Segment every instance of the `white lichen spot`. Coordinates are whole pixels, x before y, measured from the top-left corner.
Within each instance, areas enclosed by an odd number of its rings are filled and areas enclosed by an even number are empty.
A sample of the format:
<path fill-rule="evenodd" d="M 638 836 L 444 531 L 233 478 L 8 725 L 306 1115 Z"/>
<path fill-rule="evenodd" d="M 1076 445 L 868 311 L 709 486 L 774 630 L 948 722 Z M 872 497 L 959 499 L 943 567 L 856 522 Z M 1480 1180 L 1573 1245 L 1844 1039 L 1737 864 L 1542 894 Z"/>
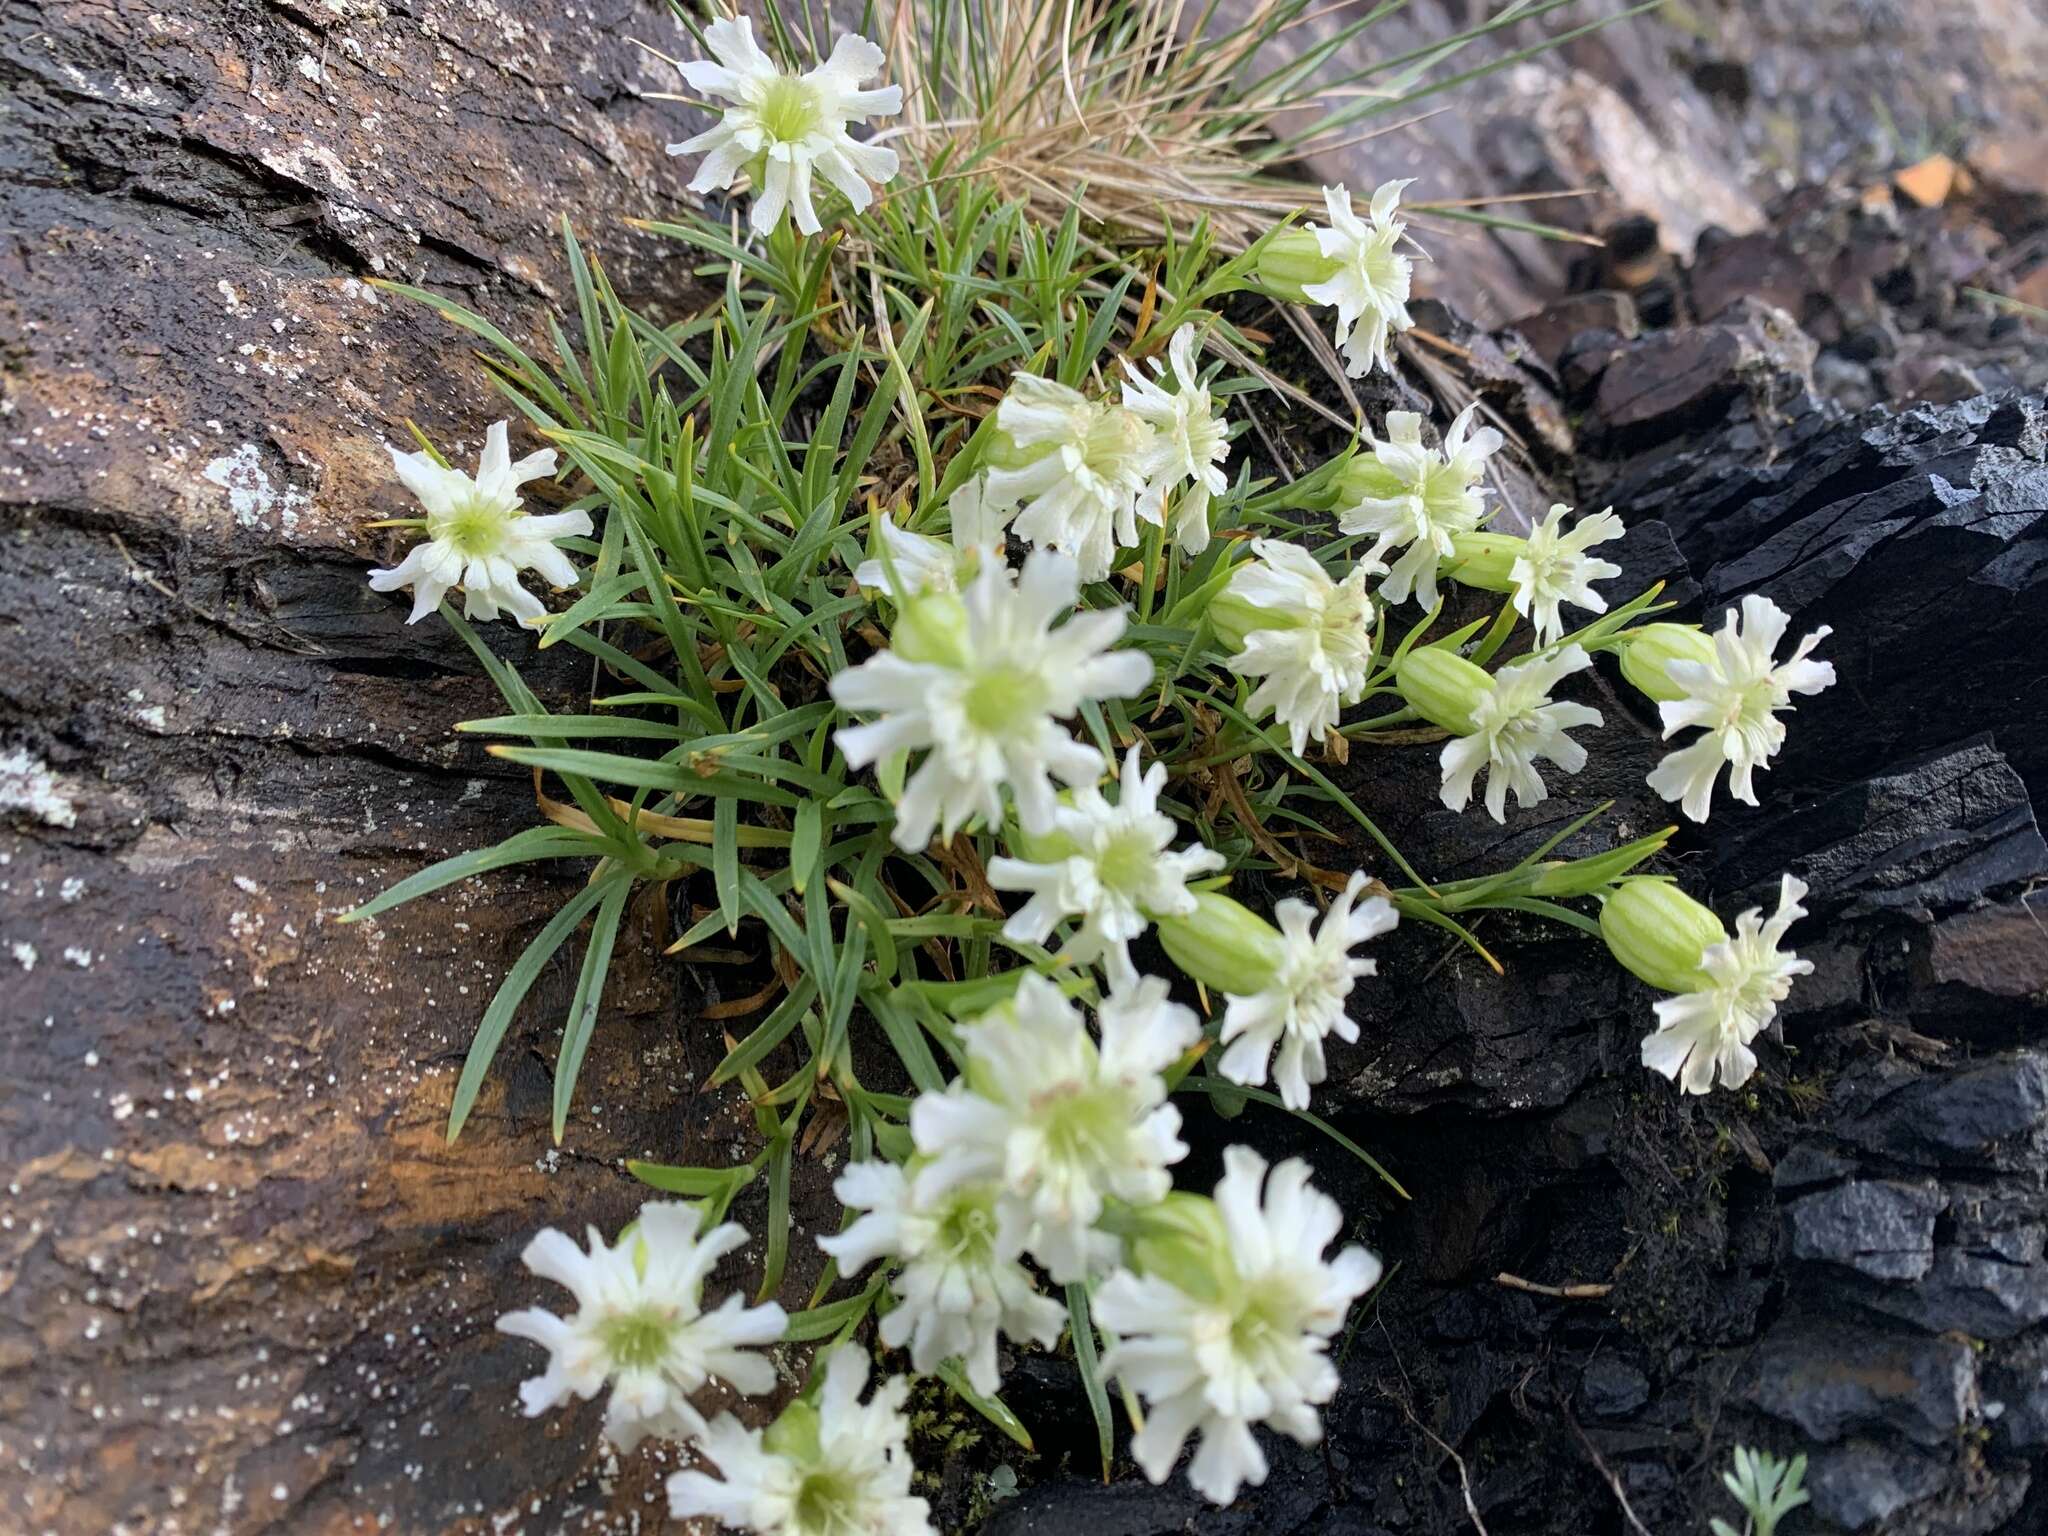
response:
<path fill-rule="evenodd" d="M 23 941 L 15 941 L 10 946 L 11 955 L 24 971 L 33 971 L 39 957 L 39 952 L 33 944 Z"/>
<path fill-rule="evenodd" d="M 31 757 L 25 748 L 17 747 L 0 752 L 0 812 L 24 811 L 46 825 L 69 829 L 76 825 L 76 810 L 72 801 L 58 792 L 55 777 L 45 763 Z"/>
<path fill-rule="evenodd" d="M 287 482 L 281 489 L 274 485 L 261 463 L 261 451 L 255 443 L 244 442 L 230 454 L 213 459 L 202 471 L 202 478 L 227 490 L 230 506 L 239 525 L 250 528 L 271 526 L 272 513 L 276 514 L 276 527 L 288 533 L 296 529 L 301 513 L 310 506 L 310 495 Z"/>

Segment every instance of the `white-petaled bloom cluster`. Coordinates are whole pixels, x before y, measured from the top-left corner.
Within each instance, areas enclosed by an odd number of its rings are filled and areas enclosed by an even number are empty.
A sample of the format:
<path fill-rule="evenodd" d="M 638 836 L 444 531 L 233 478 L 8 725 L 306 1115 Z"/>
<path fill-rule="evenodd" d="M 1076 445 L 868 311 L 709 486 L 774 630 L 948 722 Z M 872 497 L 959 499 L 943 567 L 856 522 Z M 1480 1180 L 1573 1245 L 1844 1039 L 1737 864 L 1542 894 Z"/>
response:
<path fill-rule="evenodd" d="M 1797 976 L 1812 973 L 1814 965 L 1779 947 L 1791 925 L 1807 914 L 1800 904 L 1807 891 L 1805 883 L 1788 874 L 1782 877 L 1777 912 L 1766 921 L 1757 907 L 1738 915 L 1735 935 L 1705 946 L 1697 963 L 1703 985 L 1654 1004 L 1659 1027 L 1641 1042 L 1642 1064 L 1677 1081 L 1687 1093 L 1705 1094 L 1718 1082 L 1730 1087 L 1741 1086 L 1753 1072 L 1757 1062 L 1749 1043 L 1771 1022 Z"/>
<path fill-rule="evenodd" d="M 1500 432 L 1488 426 L 1473 430 L 1477 401 L 1460 411 L 1444 434 L 1441 449 L 1426 448 L 1421 439 L 1422 416 L 1412 412 L 1390 412 L 1386 419 L 1386 439 L 1371 439 L 1368 452 L 1348 464 L 1339 481 L 1346 503 L 1339 507 L 1339 525 L 1346 533 L 1375 535 L 1375 557 L 1400 547 L 1406 551 L 1394 561 L 1380 590 L 1384 601 L 1400 604 L 1413 595 L 1425 608 L 1437 605 L 1439 565 L 1454 554 L 1454 537 L 1477 529 L 1486 516 L 1485 462 L 1504 442 Z"/>
<path fill-rule="evenodd" d="M 851 1164 L 834 1184 L 835 1193 L 845 1206 L 864 1213 L 842 1233 L 818 1240 L 849 1277 L 884 1257 L 901 1261 L 891 1286 L 898 1304 L 881 1319 L 881 1341 L 892 1348 L 910 1347 L 913 1368 L 929 1374 L 947 1359 L 960 1359 L 973 1388 L 990 1396 L 999 1390 L 998 1334 L 1051 1347 L 1067 1321 L 1064 1307 L 1041 1294 L 1023 1263 L 1030 1218 L 1022 1203 L 1003 1200 L 994 1183 L 962 1183 L 941 1189 L 921 1188 L 917 1168 L 870 1160 Z"/>
<path fill-rule="evenodd" d="M 1239 566 L 1210 611 L 1219 633 L 1239 646 L 1225 664 L 1239 675 L 1263 680 L 1247 702 L 1254 719 L 1270 711 L 1289 731 L 1293 751 L 1301 754 L 1310 740 L 1323 741 L 1346 707 L 1362 698 L 1373 652 L 1374 606 L 1365 589 L 1368 576 L 1384 572 L 1385 567 L 1371 557 L 1359 559 L 1342 581 L 1335 580 L 1307 550 L 1281 540 L 1253 540 L 1253 559 Z"/>
<path fill-rule="evenodd" d="M 1034 545 L 1064 552 L 1076 561 L 1084 583 L 1107 577 L 1118 548 L 1136 545 L 1140 498 L 1146 494 L 1154 431 L 1142 417 L 1114 401 L 1093 400 L 1055 381 L 1022 372 L 1014 377 L 996 413 L 997 440 L 986 479 L 990 504 L 1005 510 L 1021 505 L 1014 528 Z M 1155 523 L 1162 515 L 1154 502 L 1147 515 Z"/>
<path fill-rule="evenodd" d="M 1336 270 L 1322 281 L 1305 284 L 1302 291 L 1309 301 L 1337 308 L 1335 343 L 1344 350 L 1347 376 L 1362 377 L 1375 367 L 1394 372 L 1390 348 L 1392 336 L 1414 324 L 1406 306 L 1411 291 L 1412 261 L 1399 248 L 1407 226 L 1394 215 L 1409 179 L 1383 182 L 1369 203 L 1368 222 L 1356 216 L 1348 190 L 1342 186 L 1322 189 L 1330 226 L 1307 225 L 1325 259 L 1336 264 Z"/>
<path fill-rule="evenodd" d="M 1029 858 L 1001 856 L 988 862 L 989 883 L 997 890 L 1031 892 L 1030 899 L 1005 922 L 1004 935 L 1018 941 L 1043 945 L 1061 919 L 1081 916 L 1082 924 L 1059 954 L 1063 962 L 1085 966 L 1104 960 L 1113 986 L 1124 987 L 1137 979 L 1127 947 L 1159 917 L 1185 914 L 1195 907 L 1187 882 L 1223 867 L 1223 857 L 1202 845 L 1171 852 L 1179 828 L 1157 805 L 1168 774 L 1163 763 L 1140 772 L 1140 747 L 1132 745 L 1123 764 L 1118 799 L 1112 803 L 1092 784 L 1075 789 L 1055 811 L 1051 830 L 1028 841 Z"/>
<path fill-rule="evenodd" d="M 1264 1159 L 1243 1146 L 1225 1152 L 1225 1173 L 1215 1190 L 1207 1266 L 1190 1256 L 1170 1271 L 1113 1273 L 1094 1296 L 1094 1317 L 1114 1338 L 1102 1367 L 1146 1400 L 1145 1425 L 1132 1442 L 1132 1453 L 1152 1483 L 1164 1483 L 1191 1434 L 1200 1440 L 1188 1473 L 1193 1486 L 1214 1503 L 1229 1503 L 1245 1483 L 1263 1483 L 1269 1468 L 1252 1426 L 1266 1424 L 1307 1446 L 1322 1437 L 1319 1407 L 1334 1397 L 1339 1376 L 1326 1351 L 1355 1301 L 1378 1282 L 1382 1265 L 1369 1251 L 1353 1244 L 1326 1261 L 1324 1253 L 1343 1228 L 1338 1203 L 1310 1186 L 1306 1164 L 1292 1158 L 1269 1171 Z"/>
<path fill-rule="evenodd" d="M 509 451 L 508 421 L 490 426 L 475 478 L 441 464 L 427 451 L 405 453 L 389 449 L 397 475 L 424 507 L 426 542 L 416 545 L 396 567 L 369 572 L 370 588 L 381 593 L 411 586 L 415 601 L 407 623 L 416 623 L 435 611 L 446 594 L 458 584 L 464 589 L 466 618 L 494 621 L 502 608 L 524 624 L 533 625 L 546 618 L 545 606 L 518 580 L 522 570 L 533 569 L 558 590 L 576 584 L 576 569 L 554 542 L 563 537 L 589 535 L 593 526 L 587 511 L 535 515 L 523 512 L 518 488 L 528 481 L 555 474 L 556 451 L 546 448 L 513 463 Z"/>
<path fill-rule="evenodd" d="M 1355 872 L 1316 928 L 1314 907 L 1294 897 L 1280 901 L 1273 912 L 1283 941 L 1270 983 L 1255 993 L 1227 996 L 1220 1039 L 1227 1047 L 1219 1065 L 1224 1077 L 1253 1087 L 1266 1083 L 1269 1064 L 1282 1101 L 1289 1109 L 1306 1109 L 1312 1087 L 1327 1078 L 1323 1041 L 1332 1032 L 1348 1042 L 1358 1039 L 1358 1026 L 1348 1015 L 1345 1004 L 1358 978 L 1377 974 L 1375 961 L 1350 954 L 1355 946 L 1395 928 L 1399 916 L 1389 900 L 1377 894 L 1358 900 L 1368 882 L 1363 872 Z"/>
<path fill-rule="evenodd" d="M 568 1319 L 538 1307 L 502 1315 L 498 1330 L 539 1343 L 550 1353 L 545 1372 L 520 1385 L 524 1413 L 535 1417 L 574 1396 L 588 1399 L 611 1384 L 604 1432 L 613 1443 L 626 1450 L 648 1435 L 678 1436 L 700 1432 L 704 1424 L 689 1398 L 714 1377 L 749 1395 L 772 1390 L 776 1375 L 770 1362 L 752 1349 L 780 1340 L 787 1322 L 782 1308 L 772 1303 L 749 1308 L 737 1291 L 708 1313 L 702 1306 L 703 1283 L 720 1258 L 746 1243 L 746 1229 L 729 1222 L 700 1233 L 701 1211 L 692 1204 L 649 1202 L 628 1234 L 613 1248 L 594 1227 L 588 1231 L 588 1253 L 557 1229 L 547 1228 L 535 1236 L 522 1255 L 529 1270 L 570 1290 L 578 1306 Z"/>
<path fill-rule="evenodd" d="M 895 841 L 905 849 L 923 849 L 936 831 L 946 839 L 973 815 L 999 825 L 1004 813 L 1000 790 L 1008 785 L 1025 829 L 1040 832 L 1052 825 L 1056 801 L 1052 779 L 1082 785 L 1101 771 L 1101 755 L 1060 726 L 1088 700 L 1133 695 L 1152 678 L 1152 662 L 1140 652 L 1111 650 L 1127 623 L 1122 611 L 1073 612 L 1079 585 L 1072 560 L 1049 551 L 1033 551 L 1014 582 L 1008 568 L 986 562 L 961 597 L 930 593 L 915 600 L 917 644 L 905 650 L 905 626 L 900 622 L 892 647 L 831 678 L 830 692 L 842 710 L 879 713 L 874 723 L 840 728 L 835 739 L 851 766 L 861 768 L 897 753 L 929 748 L 896 809 Z"/>
<path fill-rule="evenodd" d="M 884 65 L 882 49 L 857 35 L 841 36 L 827 62 L 801 75 L 783 73 L 756 43 L 749 18 L 721 17 L 705 28 L 704 40 L 714 59 L 683 63 L 682 72 L 692 88 L 733 102 L 711 129 L 667 148 L 671 155 L 704 152 L 705 157 L 688 186 L 698 193 L 731 187 L 743 172 L 752 181 L 754 200 L 749 219 L 755 232 L 766 236 L 790 210 L 800 232 L 816 235 L 822 228 L 813 200 L 813 176 L 820 173 L 860 212 L 872 203 L 871 183 L 887 182 L 898 170 L 898 156 L 889 148 L 855 141 L 847 131 L 850 122 L 901 111 L 901 87 L 862 88 Z"/>
<path fill-rule="evenodd" d="M 1588 758 L 1585 749 L 1566 734 L 1571 728 L 1602 726 L 1602 714 L 1588 705 L 1552 701 L 1551 694 L 1564 677 L 1591 666 L 1591 657 L 1575 643 L 1551 652 L 1540 653 L 1500 667 L 1471 711 L 1471 730 L 1445 744 L 1440 757 L 1443 803 L 1453 811 L 1462 810 L 1471 798 L 1477 773 L 1487 770 L 1486 807 L 1495 822 L 1503 822 L 1507 792 L 1512 788 L 1519 806 L 1537 805 L 1548 796 L 1535 764 L 1546 759 L 1568 774 L 1578 774 Z"/>
<path fill-rule="evenodd" d="M 1664 799 L 1678 802 L 1687 818 L 1704 823 L 1721 768 L 1729 768 L 1729 793 L 1749 806 L 1758 804 L 1752 778 L 1782 746 L 1787 730 L 1776 715 L 1792 707 L 1792 694 L 1816 694 L 1836 682 L 1832 663 L 1808 659 L 1810 651 L 1831 632 L 1826 625 L 1805 636 L 1783 664 L 1774 660 L 1790 616 L 1769 598 L 1754 593 L 1742 599 L 1740 615 L 1728 609 L 1722 629 L 1711 637 L 1711 649 L 1696 657 L 1671 659 L 1662 670 L 1679 697 L 1664 699 L 1659 705 L 1665 740 L 1693 726 L 1705 730 L 1692 744 L 1666 755 L 1648 777 L 1649 785 Z"/>
<path fill-rule="evenodd" d="M 1595 614 L 1607 612 L 1606 599 L 1592 589 L 1591 583 L 1621 575 L 1621 566 L 1587 553 L 1593 546 L 1622 538 L 1625 532 L 1621 519 L 1609 509 L 1583 517 L 1568 530 L 1563 524 L 1570 507 L 1556 502 L 1545 517 L 1532 528 L 1517 551 L 1510 574 L 1515 611 L 1533 622 L 1537 645 L 1546 645 L 1562 636 L 1563 626 L 1560 605 L 1567 602 Z"/>
<path fill-rule="evenodd" d="M 955 491 L 947 502 L 951 526 L 945 539 L 898 528 L 888 513 L 882 513 L 875 526 L 877 538 L 887 557 L 870 558 L 855 568 L 855 580 L 862 588 L 904 599 L 925 591 L 956 592 L 964 589 L 982 567 L 1005 565 L 1005 520 L 991 507 L 979 476 Z"/>
<path fill-rule="evenodd" d="M 1208 513 L 1211 498 L 1225 494 L 1229 484 L 1222 468 L 1230 452 L 1227 429 L 1200 377 L 1195 362 L 1196 331 L 1192 324 L 1182 324 L 1170 338 L 1167 362 L 1151 359 L 1152 378 L 1125 359 L 1128 378 L 1122 386 L 1124 407 L 1152 429 L 1153 436 L 1141 460 L 1146 485 L 1138 500 L 1137 516 L 1160 523 L 1166 498 L 1184 484 L 1192 482 L 1176 503 L 1170 527 L 1175 543 L 1187 555 L 1199 554 L 1210 541 Z M 1175 390 L 1164 388 L 1169 362 Z"/>
<path fill-rule="evenodd" d="M 793 1402 L 765 1432 L 744 1427 L 730 1415 L 720 1415 L 700 1435 L 694 1449 L 722 1475 L 690 1470 L 672 1474 L 666 1484 L 673 1518 L 709 1517 L 729 1528 L 765 1536 L 935 1536 L 927 1501 L 910 1493 L 913 1468 L 907 1446 L 909 1427 L 903 1411 L 910 1383 L 898 1376 L 880 1385 L 865 1403 L 860 1400 L 869 1380 L 869 1358 L 855 1346 L 842 1345 L 830 1355 L 815 1400 Z"/>
<path fill-rule="evenodd" d="M 968 1057 L 962 1073 L 943 1093 L 924 1093 L 913 1104 L 910 1127 L 923 1164 L 916 1175 L 918 1199 L 934 1199 L 949 1189 L 993 1184 L 1026 1225 L 1025 1249 L 1059 1283 L 1081 1279 L 1116 1259 L 1118 1239 L 1095 1228 L 1109 1199 L 1140 1206 L 1161 1200 L 1172 1186 L 1167 1168 L 1185 1155 L 1178 1110 L 1168 1103 L 1161 1073 L 1199 1040 L 1202 1031 L 1192 1011 L 1169 1000 L 1165 982 L 1150 977 L 1104 999 L 1098 1012 L 1099 1042 L 1089 1036 L 1080 1010 L 1043 976 L 1026 973 L 1013 1000 L 960 1031 Z"/>

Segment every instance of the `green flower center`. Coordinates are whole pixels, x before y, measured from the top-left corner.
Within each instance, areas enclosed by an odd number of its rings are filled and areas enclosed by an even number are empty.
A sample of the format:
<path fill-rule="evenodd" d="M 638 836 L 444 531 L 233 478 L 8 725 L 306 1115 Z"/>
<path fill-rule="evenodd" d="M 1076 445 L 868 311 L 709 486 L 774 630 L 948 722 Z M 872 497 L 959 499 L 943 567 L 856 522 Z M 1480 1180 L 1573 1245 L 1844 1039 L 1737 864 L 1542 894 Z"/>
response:
<path fill-rule="evenodd" d="M 819 127 L 819 115 L 814 92 L 798 78 L 782 76 L 767 88 L 757 112 L 760 125 L 775 141 L 787 143 L 801 141 Z"/>
<path fill-rule="evenodd" d="M 1232 1319 L 1230 1333 L 1233 1351 L 1243 1359 L 1264 1360 L 1301 1333 L 1298 1317 L 1300 1309 L 1293 1295 L 1285 1289 L 1278 1292 L 1262 1289 L 1246 1297 Z"/>
<path fill-rule="evenodd" d="M 624 1369 L 645 1369 L 657 1364 L 666 1356 L 672 1332 L 672 1319 L 652 1309 L 643 1309 L 607 1320 L 599 1330 L 608 1356 L 615 1366 Z"/>
<path fill-rule="evenodd" d="M 1151 840 L 1135 829 L 1116 832 L 1101 850 L 1096 861 L 1097 877 L 1109 890 L 1131 895 L 1142 889 L 1153 868 L 1157 856 Z"/>
<path fill-rule="evenodd" d="M 1113 1088 L 1086 1088 L 1066 1083 L 1052 1093 L 1043 1107 L 1043 1135 L 1054 1160 L 1069 1165 L 1103 1165 L 1113 1160 L 1130 1121 L 1129 1108 L 1122 1095 Z"/>
<path fill-rule="evenodd" d="M 1143 446 L 1143 422 L 1131 412 L 1120 407 L 1104 404 L 1093 409 L 1085 434 L 1083 452 L 1088 468 L 1109 478 L 1118 475 Z"/>
<path fill-rule="evenodd" d="M 1032 670 L 1011 666 L 997 666 L 982 673 L 968 686 L 963 705 L 969 723 L 980 732 L 998 736 L 1010 734 L 1020 725 L 1045 712 L 1046 690 L 1043 680 Z"/>
<path fill-rule="evenodd" d="M 848 1536 L 867 1532 L 865 1501 L 858 1483 L 835 1468 L 809 1472 L 800 1486 L 795 1503 L 796 1527 L 806 1536 Z"/>
<path fill-rule="evenodd" d="M 508 514 L 506 509 L 484 497 L 473 495 L 465 498 L 446 514 L 429 520 L 428 532 L 431 538 L 446 542 L 467 560 L 497 555 L 503 546 Z"/>
<path fill-rule="evenodd" d="M 948 1212 L 940 1225 L 938 1246 L 956 1261 L 974 1265 L 985 1261 L 996 1236 L 997 1222 L 992 1208 L 986 1199 L 967 1199 L 959 1202 Z"/>

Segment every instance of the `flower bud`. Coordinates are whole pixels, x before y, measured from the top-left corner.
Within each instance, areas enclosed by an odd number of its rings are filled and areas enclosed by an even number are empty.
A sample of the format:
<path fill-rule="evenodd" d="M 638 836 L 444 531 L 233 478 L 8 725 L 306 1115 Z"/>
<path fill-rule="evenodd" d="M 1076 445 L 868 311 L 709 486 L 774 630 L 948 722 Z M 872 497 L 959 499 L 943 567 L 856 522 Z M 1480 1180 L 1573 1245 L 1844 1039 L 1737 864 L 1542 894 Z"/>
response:
<path fill-rule="evenodd" d="M 1474 712 L 1492 692 L 1492 681 L 1483 669 L 1443 648 L 1433 646 L 1413 650 L 1397 665 L 1395 680 L 1399 692 L 1411 707 L 1432 723 L 1458 735 L 1470 734 L 1476 727 Z"/>
<path fill-rule="evenodd" d="M 1687 696 L 1686 690 L 1670 680 L 1667 669 L 1671 662 L 1681 660 L 1711 664 L 1715 658 L 1714 641 L 1702 630 L 1695 626 L 1656 622 L 1633 631 L 1621 651 L 1620 664 L 1624 677 L 1643 694 L 1660 703 L 1677 701 Z"/>
<path fill-rule="evenodd" d="M 820 1452 L 820 1414 L 812 1403 L 802 1398 L 788 1404 L 763 1434 L 762 1445 L 770 1452 L 801 1462 L 816 1461 Z"/>
<path fill-rule="evenodd" d="M 1675 994 L 1699 990 L 1709 983 L 1700 963 L 1707 947 L 1726 940 L 1726 931 L 1712 911 L 1686 895 L 1671 879 L 1637 877 L 1624 880 L 1603 904 L 1599 920 L 1602 935 L 1615 959 L 1634 975 L 1658 989 Z"/>
<path fill-rule="evenodd" d="M 971 656 L 968 613 L 962 600 L 953 593 L 925 590 L 903 601 L 891 633 L 891 649 L 905 660 L 916 662 L 933 662 L 964 669 Z"/>
<path fill-rule="evenodd" d="M 1206 617 L 1220 640 L 1232 650 L 1241 650 L 1247 635 L 1257 630 L 1298 628 L 1305 624 L 1305 616 L 1298 611 L 1286 608 L 1267 608 L 1254 604 L 1232 586 L 1218 593 L 1207 606 Z"/>
<path fill-rule="evenodd" d="M 1327 282 L 1342 266 L 1338 260 L 1322 255 L 1316 233 L 1296 226 L 1279 232 L 1261 245 L 1256 267 L 1256 278 L 1261 289 L 1270 297 L 1293 303 L 1309 303 L 1306 286 Z"/>
<path fill-rule="evenodd" d="M 1514 590 L 1513 566 L 1527 550 L 1527 540 L 1517 536 L 1483 532 L 1460 532 L 1453 535 L 1453 558 L 1456 563 L 1447 570 L 1451 578 L 1464 586 L 1505 594 Z"/>
<path fill-rule="evenodd" d="M 1186 1294 L 1207 1301 L 1219 1300 L 1232 1273 L 1230 1237 L 1221 1212 L 1211 1198 L 1177 1190 L 1159 1202 L 1131 1212 L 1125 1234 L 1124 1262 L 1137 1273 L 1167 1279 Z"/>
<path fill-rule="evenodd" d="M 1156 918 L 1156 932 L 1168 955 L 1185 974 L 1209 987 L 1234 995 L 1253 995 L 1273 985 L 1285 952 L 1285 942 L 1276 928 L 1238 902 L 1217 892 L 1198 892 L 1193 913 Z"/>
<path fill-rule="evenodd" d="M 1385 465 L 1371 452 L 1357 453 L 1338 471 L 1334 479 L 1335 505 L 1340 511 L 1355 507 L 1365 500 L 1385 500 L 1409 497 L 1417 488 Z"/>

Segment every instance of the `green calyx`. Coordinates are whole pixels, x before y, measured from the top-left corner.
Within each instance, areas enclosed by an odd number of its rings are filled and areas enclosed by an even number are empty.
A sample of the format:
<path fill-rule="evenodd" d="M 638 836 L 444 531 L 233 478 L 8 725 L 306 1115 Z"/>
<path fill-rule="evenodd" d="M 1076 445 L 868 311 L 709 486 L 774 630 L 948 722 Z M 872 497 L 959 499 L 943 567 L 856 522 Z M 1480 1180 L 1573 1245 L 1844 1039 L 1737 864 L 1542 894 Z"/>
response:
<path fill-rule="evenodd" d="M 1504 593 L 1514 590 L 1513 567 L 1527 550 L 1527 540 L 1513 535 L 1480 532 L 1456 533 L 1452 539 L 1454 564 L 1448 567 L 1447 574 L 1461 585 L 1481 590 Z"/>
<path fill-rule="evenodd" d="M 1711 664 L 1716 654 L 1713 640 L 1698 627 L 1669 623 L 1654 623 L 1631 631 L 1619 657 L 1622 675 L 1643 694 L 1657 702 L 1673 702 L 1686 697 L 1687 691 L 1672 681 L 1667 669 L 1672 662 L 1680 660 Z"/>
<path fill-rule="evenodd" d="M 1306 229 L 1292 228 L 1281 232 L 1269 239 L 1260 250 L 1255 269 L 1258 284 L 1269 296 L 1291 303 L 1310 303 L 1305 287 L 1328 281 L 1339 270 L 1340 262 L 1322 255 L 1315 234 Z"/>
<path fill-rule="evenodd" d="M 1193 913 L 1159 918 L 1155 929 L 1168 955 L 1183 972 L 1205 985 L 1231 995 L 1249 995 L 1268 989 L 1277 979 L 1285 948 L 1281 934 L 1270 923 L 1229 897 L 1217 892 L 1200 892 Z"/>
<path fill-rule="evenodd" d="M 891 633 L 891 649 L 906 660 L 964 669 L 971 655 L 968 615 L 964 604 L 956 594 L 930 591 L 913 596 L 902 603 Z"/>
<path fill-rule="evenodd" d="M 1635 877 L 1623 880 L 1604 901 L 1599 919 L 1602 935 L 1618 963 L 1649 985 L 1673 994 L 1701 990 L 1711 983 L 1701 964 L 1706 949 L 1728 938 L 1720 921 L 1711 910 L 1688 896 L 1672 880 L 1655 877 Z"/>
<path fill-rule="evenodd" d="M 1427 720 L 1456 735 L 1469 735 L 1476 727 L 1475 712 L 1491 694 L 1492 682 L 1485 670 L 1444 648 L 1431 646 L 1413 650 L 1399 662 L 1395 675 L 1395 683 L 1405 701 Z"/>
<path fill-rule="evenodd" d="M 1207 619 L 1221 641 L 1233 650 L 1242 649 L 1247 636 L 1257 630 L 1300 628 L 1307 622 L 1302 614 L 1284 609 L 1267 609 L 1251 603 L 1227 586 L 1210 603 L 1206 611 Z"/>

